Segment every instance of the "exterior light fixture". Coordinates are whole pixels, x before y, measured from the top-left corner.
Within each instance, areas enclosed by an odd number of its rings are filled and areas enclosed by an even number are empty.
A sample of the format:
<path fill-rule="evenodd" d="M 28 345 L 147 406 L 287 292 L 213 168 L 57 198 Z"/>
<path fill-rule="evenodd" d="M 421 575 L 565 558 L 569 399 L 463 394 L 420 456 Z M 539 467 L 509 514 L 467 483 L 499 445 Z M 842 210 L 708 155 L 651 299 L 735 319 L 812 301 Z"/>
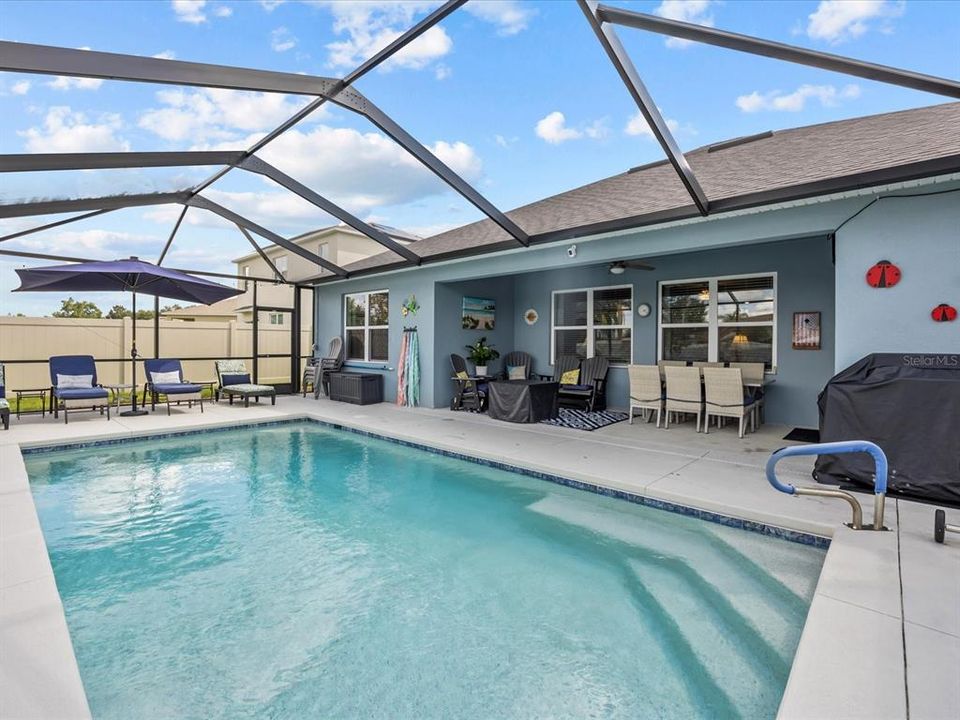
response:
<path fill-rule="evenodd" d="M 732 340 L 732 344 L 737 345 L 749 344 L 749 339 L 747 335 L 742 331 L 738 331 L 734 336 Z"/>
<path fill-rule="evenodd" d="M 612 263 L 609 267 L 609 273 L 613 275 L 620 275 L 624 273 L 626 268 L 623 263 Z"/>

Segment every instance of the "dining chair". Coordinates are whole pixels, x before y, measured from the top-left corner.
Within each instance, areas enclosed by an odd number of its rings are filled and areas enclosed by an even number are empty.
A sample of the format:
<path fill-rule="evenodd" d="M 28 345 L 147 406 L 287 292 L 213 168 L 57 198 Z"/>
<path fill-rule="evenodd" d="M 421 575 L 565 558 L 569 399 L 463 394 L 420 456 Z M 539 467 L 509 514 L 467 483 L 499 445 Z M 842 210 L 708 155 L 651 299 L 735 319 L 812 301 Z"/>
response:
<path fill-rule="evenodd" d="M 700 368 L 667 366 L 664 369 L 666 380 L 666 393 L 664 407 L 666 413 L 664 427 L 669 428 L 670 412 L 694 414 L 696 418 L 696 429 L 699 433 L 703 407 L 701 392 Z"/>
<path fill-rule="evenodd" d="M 662 381 L 664 378 L 665 380 L 664 368 L 668 366 L 677 367 L 687 367 L 687 361 L 681 360 L 659 360 L 657 364 Z"/>
<path fill-rule="evenodd" d="M 745 391 L 742 374 L 740 368 L 714 368 L 706 367 L 702 369 L 704 381 L 705 403 L 705 433 L 709 433 L 709 421 L 711 417 L 733 417 L 739 420 L 739 437 L 743 439 L 746 423 L 751 422 L 756 431 L 756 419 L 754 413 L 756 406 L 753 397 Z"/>
<path fill-rule="evenodd" d="M 744 384 L 746 388 L 751 394 L 756 404 L 756 411 L 758 415 L 758 422 L 763 422 L 765 413 L 765 403 L 763 383 L 764 379 L 765 367 L 764 363 L 760 362 L 730 362 L 728 367 L 741 369 Z"/>
<path fill-rule="evenodd" d="M 640 408 L 647 423 L 653 416 L 653 411 L 656 411 L 656 427 L 660 427 L 664 398 L 659 368 L 654 365 L 630 365 L 628 369 L 630 388 L 630 400 L 629 423 L 633 424 L 634 411 Z"/>

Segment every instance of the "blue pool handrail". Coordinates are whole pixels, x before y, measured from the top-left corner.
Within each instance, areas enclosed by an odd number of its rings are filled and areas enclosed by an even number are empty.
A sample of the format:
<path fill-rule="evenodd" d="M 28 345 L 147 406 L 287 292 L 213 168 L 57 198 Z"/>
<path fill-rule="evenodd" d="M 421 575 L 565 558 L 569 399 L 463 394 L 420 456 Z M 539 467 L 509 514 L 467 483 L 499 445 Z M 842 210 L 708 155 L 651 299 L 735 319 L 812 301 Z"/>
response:
<path fill-rule="evenodd" d="M 798 487 L 781 481 L 777 478 L 775 469 L 778 462 L 786 457 L 795 456 L 830 454 L 865 453 L 872 455 L 875 465 L 874 484 L 875 504 L 873 530 L 882 530 L 885 500 L 888 476 L 888 461 L 882 449 L 872 441 L 857 440 L 784 447 L 772 453 L 766 464 L 766 477 L 770 484 L 778 491 L 791 495 L 811 495 L 842 498 L 851 505 L 853 511 L 852 528 L 862 529 L 862 510 L 859 503 L 853 495 L 844 491 L 809 487 Z"/>

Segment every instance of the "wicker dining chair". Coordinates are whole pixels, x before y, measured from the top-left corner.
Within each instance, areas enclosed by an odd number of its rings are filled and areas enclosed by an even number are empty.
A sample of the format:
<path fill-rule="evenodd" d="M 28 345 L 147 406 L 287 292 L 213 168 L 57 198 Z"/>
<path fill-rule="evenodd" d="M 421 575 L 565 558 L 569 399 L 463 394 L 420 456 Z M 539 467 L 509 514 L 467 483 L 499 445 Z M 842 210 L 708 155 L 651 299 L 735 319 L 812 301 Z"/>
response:
<path fill-rule="evenodd" d="M 740 368 L 703 368 L 705 399 L 705 433 L 708 433 L 709 421 L 711 417 L 731 417 L 739 420 L 739 437 L 743 439 L 746 426 L 752 421 L 753 430 L 756 431 L 755 403 L 752 397 L 745 391 L 742 374 Z"/>
<path fill-rule="evenodd" d="M 637 409 L 641 410 L 646 421 L 649 422 L 655 410 L 656 416 L 656 427 L 660 427 L 661 417 L 664 403 L 664 399 L 659 368 L 655 365 L 630 365 L 628 369 L 630 388 L 629 424 L 633 424 L 634 412 Z"/>
<path fill-rule="evenodd" d="M 701 391 L 700 368 L 667 366 L 664 369 L 666 380 L 666 395 L 664 405 L 664 409 L 666 413 L 664 427 L 669 429 L 670 412 L 693 414 L 696 418 L 696 431 L 700 432 L 701 417 L 703 412 L 703 405 L 701 397 Z"/>
<path fill-rule="evenodd" d="M 747 390 L 752 396 L 756 405 L 757 421 L 763 423 L 765 411 L 765 402 L 763 384 L 765 372 L 765 365 L 761 362 L 731 362 L 728 364 L 730 368 L 740 368 L 744 384 Z M 746 387 L 746 384 L 750 384 L 750 387 Z"/>

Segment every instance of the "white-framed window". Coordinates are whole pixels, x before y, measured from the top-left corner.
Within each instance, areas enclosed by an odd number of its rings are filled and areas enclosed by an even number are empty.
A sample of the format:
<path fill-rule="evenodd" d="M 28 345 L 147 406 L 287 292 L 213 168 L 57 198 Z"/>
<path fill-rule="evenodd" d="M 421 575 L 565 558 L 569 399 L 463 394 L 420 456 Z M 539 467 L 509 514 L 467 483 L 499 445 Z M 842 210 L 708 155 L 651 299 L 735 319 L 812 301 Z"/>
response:
<path fill-rule="evenodd" d="M 242 267 L 242 274 L 244 277 L 244 279 L 240 281 L 242 289 L 246 292 L 249 288 L 249 280 L 247 279 L 251 274 L 251 268 L 248 264 Z"/>
<path fill-rule="evenodd" d="M 551 364 L 555 363 L 557 357 L 565 355 L 575 355 L 581 358 L 598 356 L 607 358 L 612 364 L 628 364 L 632 363 L 633 291 L 632 285 L 613 286 L 554 291 L 552 295 L 551 334 Z"/>
<path fill-rule="evenodd" d="M 373 362 L 384 362 L 388 361 L 389 319 L 389 293 L 386 289 L 368 292 L 348 294 L 344 295 L 344 342 L 346 349 L 346 359 L 351 360 Z"/>
<path fill-rule="evenodd" d="M 274 263 L 277 269 L 282 276 L 286 277 L 287 272 L 288 268 L 288 257 L 285 255 L 279 255 L 274 259 Z"/>
<path fill-rule="evenodd" d="M 269 315 L 269 325 L 284 325 L 284 313 L 278 312 L 270 312 Z"/>
<path fill-rule="evenodd" d="M 777 361 L 777 273 L 756 274 L 667 281 L 658 283 L 658 359 L 715 362 L 763 362 L 768 370 L 775 370 Z"/>
<path fill-rule="evenodd" d="M 329 259 L 329 242 L 322 242 L 318 244 L 317 255 L 323 259 Z"/>

